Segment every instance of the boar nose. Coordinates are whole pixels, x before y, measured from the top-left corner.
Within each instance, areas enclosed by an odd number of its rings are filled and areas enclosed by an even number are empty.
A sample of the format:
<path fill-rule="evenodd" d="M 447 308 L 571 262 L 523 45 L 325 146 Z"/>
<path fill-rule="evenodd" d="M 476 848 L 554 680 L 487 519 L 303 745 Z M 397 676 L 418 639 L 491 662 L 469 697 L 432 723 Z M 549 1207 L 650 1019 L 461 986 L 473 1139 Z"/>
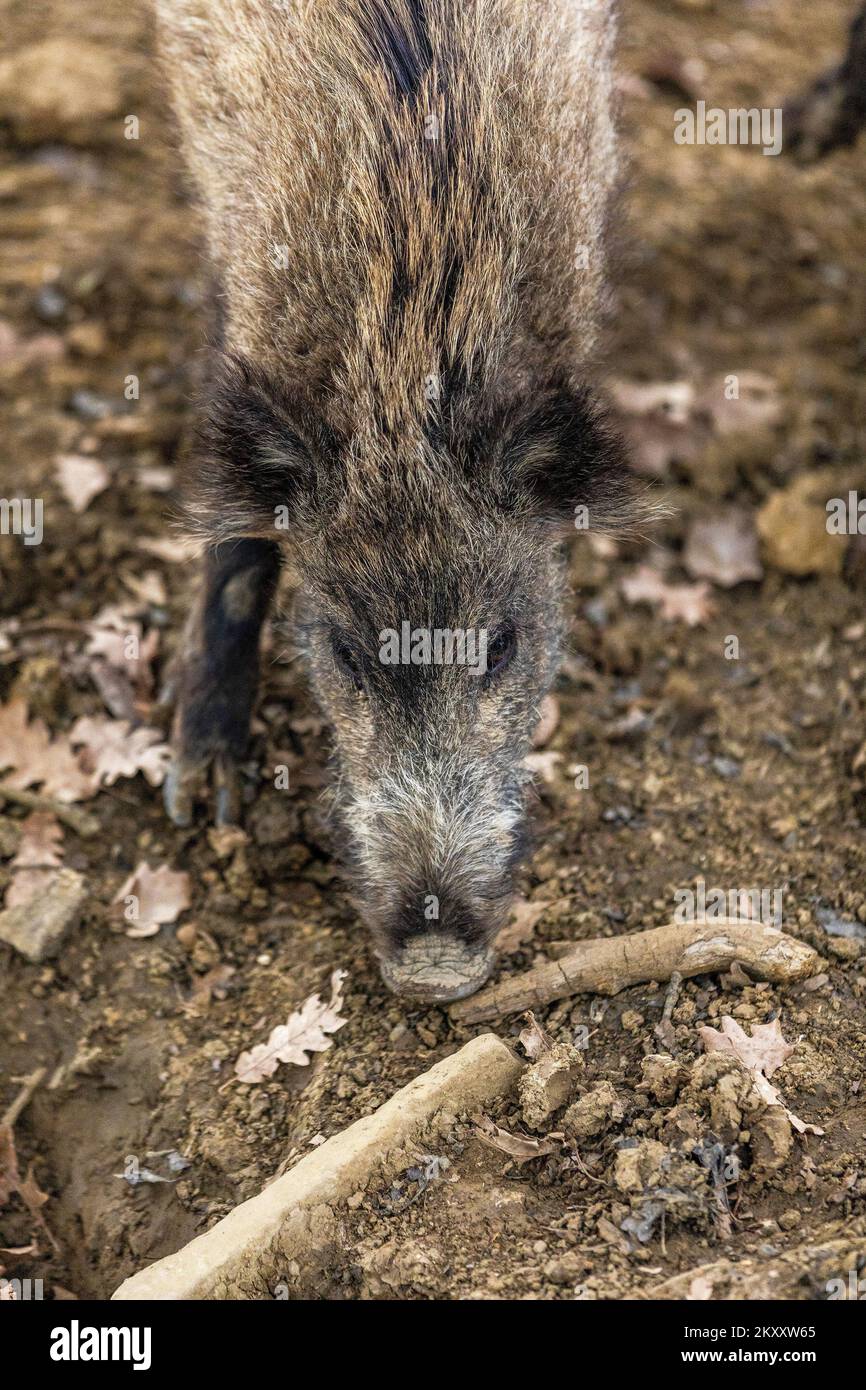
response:
<path fill-rule="evenodd" d="M 387 986 L 398 995 L 423 1002 L 445 1002 L 463 998 L 475 992 L 489 978 L 495 959 L 495 952 L 487 945 L 468 945 L 444 933 L 432 932 L 414 936 L 396 953 L 383 956 L 380 962 L 382 976 Z"/>

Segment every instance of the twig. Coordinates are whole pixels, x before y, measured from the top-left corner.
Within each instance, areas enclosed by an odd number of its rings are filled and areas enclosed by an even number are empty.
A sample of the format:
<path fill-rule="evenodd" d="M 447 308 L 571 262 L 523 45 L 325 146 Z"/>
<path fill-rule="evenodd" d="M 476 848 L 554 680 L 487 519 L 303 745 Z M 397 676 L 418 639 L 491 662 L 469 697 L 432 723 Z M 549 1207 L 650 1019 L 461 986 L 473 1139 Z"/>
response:
<path fill-rule="evenodd" d="M 4 800 L 31 810 L 48 811 L 82 838 L 92 838 L 100 833 L 100 823 L 96 818 L 83 811 L 39 794 L 11 787 L 7 784 L 0 782 L 0 804 Z"/>
<path fill-rule="evenodd" d="M 0 1128 L 7 1126 L 12 1128 L 37 1089 L 44 1079 L 47 1073 L 47 1067 L 40 1067 L 26 1077 L 20 1078 L 23 1084 L 16 1098 L 8 1107 L 0 1120 Z"/>
<path fill-rule="evenodd" d="M 735 959 L 755 977 L 775 983 L 791 983 L 814 975 L 820 961 L 817 952 L 796 938 L 759 922 L 720 919 L 702 923 L 675 923 L 630 935 L 582 942 L 566 955 L 484 989 L 477 996 L 450 1005 L 451 1016 L 468 1024 L 543 1006 L 549 1002 L 582 993 L 613 995 L 630 986 L 652 980 L 670 980 L 676 972 L 683 978 L 728 970 Z"/>

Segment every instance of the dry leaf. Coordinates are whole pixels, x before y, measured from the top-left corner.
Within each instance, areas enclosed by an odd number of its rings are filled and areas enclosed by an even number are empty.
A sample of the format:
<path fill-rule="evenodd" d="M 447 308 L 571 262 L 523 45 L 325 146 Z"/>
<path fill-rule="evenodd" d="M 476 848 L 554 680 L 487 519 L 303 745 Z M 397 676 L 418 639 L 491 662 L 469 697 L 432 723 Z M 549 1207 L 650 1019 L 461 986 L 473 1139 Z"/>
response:
<path fill-rule="evenodd" d="M 674 461 L 689 464 L 698 457 L 709 436 L 709 428 L 694 419 L 695 390 L 690 383 L 684 381 L 644 384 L 613 379 L 608 385 L 617 409 L 622 417 L 621 424 L 633 466 L 638 473 L 656 476 L 665 475 Z"/>
<path fill-rule="evenodd" d="M 135 476 L 138 484 L 147 490 L 159 492 L 168 492 L 173 488 L 175 479 L 173 470 L 166 467 L 151 466 L 140 468 Z"/>
<path fill-rule="evenodd" d="M 0 365 L 8 374 L 15 374 L 30 367 L 59 361 L 65 356 L 65 345 L 63 339 L 57 334 L 49 332 L 42 332 L 26 338 L 18 334 L 17 330 L 6 320 L 0 320 Z"/>
<path fill-rule="evenodd" d="M 190 876 L 185 872 L 174 872 L 165 864 L 154 870 L 145 862 L 134 871 L 116 893 L 113 903 L 125 903 L 124 916 L 133 924 L 127 935 L 140 937 L 155 934 L 148 928 L 174 922 L 180 914 L 190 906 Z M 126 899 L 135 899 L 130 904 Z"/>
<path fill-rule="evenodd" d="M 226 988 L 237 968 L 224 962 L 213 967 L 202 976 L 196 978 L 191 990 L 188 1005 L 189 1011 L 198 1014 L 207 1013 L 215 993 L 219 997 L 224 994 Z"/>
<path fill-rule="evenodd" d="M 689 529 L 683 557 L 684 567 L 693 578 L 707 579 L 727 589 L 747 580 L 760 580 L 764 573 L 759 557 L 757 533 L 749 512 L 742 508 L 730 508 L 722 515 L 711 519 L 693 522 Z"/>
<path fill-rule="evenodd" d="M 539 751 L 527 754 L 524 759 L 524 764 L 531 773 L 540 775 L 543 780 L 549 784 L 556 784 L 556 767 L 563 759 L 563 754 L 557 751 L 549 751 L 543 752 Z"/>
<path fill-rule="evenodd" d="M 128 721 L 88 716 L 78 719 L 70 732 L 70 743 L 83 746 L 82 762 L 92 772 L 97 784 L 110 786 L 120 777 L 134 777 L 140 770 L 152 787 L 162 785 L 172 754 L 158 730 L 146 727 L 132 728 Z"/>
<path fill-rule="evenodd" d="M 35 719 L 28 723 L 27 710 L 24 700 L 17 698 L 0 707 L 0 773 L 5 773 L 10 786 L 21 789 L 40 783 L 44 794 L 66 804 L 92 797 L 97 789 L 97 780 L 92 774 L 83 771 L 67 739 L 63 736 L 52 739 L 42 721 Z"/>
<path fill-rule="evenodd" d="M 308 1053 L 324 1051 L 333 1045 L 327 1034 L 335 1033 L 348 1020 L 338 1017 L 343 1003 L 342 988 L 347 972 L 343 970 L 335 970 L 331 977 L 331 998 L 328 1004 L 322 1002 L 317 992 L 306 999 L 300 1009 L 292 1013 L 285 1025 L 277 1025 L 266 1042 L 244 1052 L 238 1057 L 235 1067 L 236 1078 L 245 1084 L 257 1084 L 272 1074 L 280 1063 L 302 1066 L 309 1065 Z"/>
<path fill-rule="evenodd" d="M 517 1162 L 522 1163 L 543 1155 L 555 1152 L 557 1147 L 553 1141 L 512 1134 L 493 1123 L 488 1117 L 484 1117 L 475 1127 L 477 1136 L 485 1143 L 507 1154 Z"/>
<path fill-rule="evenodd" d="M 497 950 L 506 954 L 515 951 L 532 937 L 536 923 L 551 904 L 546 901 L 536 903 L 521 899 L 513 903 L 509 923 L 500 930 L 496 937 L 495 944 Z"/>
<path fill-rule="evenodd" d="M 621 582 L 622 591 L 628 602 L 635 603 L 646 602 L 660 607 L 661 617 L 666 621 L 683 621 L 690 627 L 705 623 L 712 614 L 713 608 L 708 596 L 710 588 L 706 583 L 671 585 L 650 565 L 641 565 L 633 574 L 625 577 Z"/>
<path fill-rule="evenodd" d="M 59 484 L 65 498 L 76 513 L 83 513 L 94 498 L 108 487 L 111 480 L 110 475 L 104 464 L 96 458 L 76 455 L 62 455 L 57 460 L 56 471 Z"/>
<path fill-rule="evenodd" d="M 110 605 L 102 610 L 87 627 L 88 637 L 86 653 L 90 658 L 98 658 L 125 675 L 131 686 L 140 694 L 147 694 L 153 687 L 152 663 L 159 647 L 159 631 L 153 627 L 145 636 L 141 625 L 128 605 Z"/>
<path fill-rule="evenodd" d="M 48 1194 L 41 1191 L 34 1179 L 32 1165 L 24 1180 L 20 1176 L 12 1126 L 5 1124 L 0 1126 L 0 1208 L 6 1205 L 11 1197 L 16 1194 L 20 1197 L 38 1226 L 42 1228 L 56 1246 L 41 1213 L 41 1209 L 48 1200 Z"/>
<path fill-rule="evenodd" d="M 699 1029 L 707 1051 L 720 1051 L 733 1055 L 751 1071 L 771 1077 L 794 1051 L 794 1047 L 783 1039 L 779 1018 L 767 1024 L 752 1024 L 752 1037 L 748 1036 L 739 1023 L 730 1016 L 724 1015 L 721 1021 L 721 1031 L 704 1025 Z"/>
<path fill-rule="evenodd" d="M 751 1075 L 756 1089 L 766 1104 L 781 1106 L 793 1127 L 800 1133 L 811 1132 L 819 1135 L 825 1133 L 820 1127 L 803 1122 L 785 1106 L 778 1091 L 768 1080 L 795 1049 L 783 1039 L 779 1018 L 767 1024 L 752 1024 L 752 1037 L 748 1036 L 738 1022 L 727 1014 L 721 1017 L 721 1031 L 706 1025 L 700 1026 L 699 1033 L 707 1052 L 718 1051 L 732 1055 L 744 1065 Z"/>
<path fill-rule="evenodd" d="M 550 1039 L 540 1025 L 532 1012 L 528 1010 L 526 1014 L 527 1024 L 521 1031 L 519 1035 L 519 1040 L 529 1058 L 534 1061 L 550 1050 L 552 1045 Z"/>
<path fill-rule="evenodd" d="M 9 908 L 20 906 L 33 899 L 36 895 L 45 891 L 54 876 L 54 870 L 62 865 L 62 827 L 50 811 L 34 811 L 22 822 L 19 848 L 10 866 L 13 872 L 12 879 L 5 896 L 4 907 Z"/>
<path fill-rule="evenodd" d="M 750 433 L 763 428 L 771 428 L 780 422 L 783 412 L 776 382 L 764 374 L 744 370 L 736 375 L 737 397 L 731 397 L 728 387 L 729 378 L 723 377 L 711 382 L 696 398 L 697 407 L 705 411 L 710 418 L 715 431 L 719 434 Z"/>
<path fill-rule="evenodd" d="M 673 424 L 682 425 L 690 421 L 695 401 L 695 391 L 693 385 L 685 381 L 661 383 L 639 383 L 615 378 L 606 383 L 617 408 L 627 414 L 640 417 L 658 414 L 663 416 Z"/>
<path fill-rule="evenodd" d="M 21 825 L 21 837 L 16 855 L 11 862 L 11 869 L 60 867 L 62 860 L 62 828 L 51 811 L 37 810 L 28 815 Z"/>

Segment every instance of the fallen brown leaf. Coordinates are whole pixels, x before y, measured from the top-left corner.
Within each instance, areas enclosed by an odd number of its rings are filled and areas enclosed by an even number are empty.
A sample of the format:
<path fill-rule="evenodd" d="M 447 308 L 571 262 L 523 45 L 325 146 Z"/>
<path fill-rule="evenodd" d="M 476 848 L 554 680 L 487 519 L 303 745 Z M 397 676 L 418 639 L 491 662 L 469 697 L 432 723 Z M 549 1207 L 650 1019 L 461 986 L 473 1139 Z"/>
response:
<path fill-rule="evenodd" d="M 713 606 L 709 598 L 709 587 L 706 583 L 670 585 L 656 569 L 648 565 L 641 565 L 633 574 L 625 577 L 621 582 L 622 591 L 628 602 L 633 603 L 645 602 L 659 607 L 661 616 L 666 621 L 682 621 L 691 627 L 706 623 L 713 612 Z"/>
<path fill-rule="evenodd" d="M 338 1016 L 343 1004 L 342 989 L 347 971 L 335 970 L 331 977 L 331 999 L 326 1005 L 317 993 L 309 996 L 300 1007 L 289 1016 L 286 1024 L 276 1026 L 266 1042 L 240 1054 L 235 1065 L 235 1075 L 243 1084 L 257 1084 L 274 1073 L 280 1063 L 302 1066 L 310 1065 L 308 1053 L 324 1051 L 332 1046 L 332 1040 L 328 1036 L 344 1026 L 347 1020 Z"/>
<path fill-rule="evenodd" d="M 172 871 L 166 864 L 153 869 L 145 861 L 134 871 L 119 889 L 113 900 L 114 904 L 125 903 L 124 917 L 133 924 L 128 934 L 138 936 L 154 934 L 149 928 L 174 922 L 180 914 L 191 905 L 189 873 Z"/>
<path fill-rule="evenodd" d="M 61 735 L 53 739 L 40 719 L 29 721 L 25 702 L 19 697 L 0 707 L 0 773 L 4 773 L 10 786 L 21 790 L 40 783 L 44 794 L 64 803 L 84 800 L 94 795 L 98 786 L 96 777 L 82 769 L 67 738 Z"/>
<path fill-rule="evenodd" d="M 111 480 L 109 472 L 103 463 L 98 459 L 81 455 L 62 455 L 57 458 L 56 469 L 58 481 L 62 492 L 74 512 L 83 513 L 94 498 L 108 487 Z"/>
<path fill-rule="evenodd" d="M 722 1015 L 720 1031 L 704 1024 L 700 1026 L 699 1032 L 706 1051 L 718 1051 L 732 1055 L 744 1065 L 751 1075 L 756 1089 L 765 1103 L 782 1107 L 794 1129 L 801 1133 L 809 1132 L 819 1135 L 824 1133 L 822 1128 L 802 1121 L 785 1106 L 778 1091 L 768 1080 L 795 1049 L 783 1039 L 779 1018 L 767 1024 L 752 1024 L 752 1036 L 747 1035 L 739 1023 L 730 1016 Z"/>
<path fill-rule="evenodd" d="M 152 787 L 160 786 L 163 782 L 171 756 L 170 749 L 157 729 L 146 727 L 132 728 L 128 721 L 99 717 L 86 716 L 78 719 L 69 734 L 70 743 L 83 747 L 82 762 L 89 770 L 97 785 L 111 785 L 120 777 L 133 777 L 140 771 Z"/>
<path fill-rule="evenodd" d="M 725 589 L 745 581 L 762 579 L 763 571 L 759 556 L 757 535 L 751 515 L 744 508 L 729 508 L 724 514 L 705 520 L 694 521 L 689 528 L 683 558 L 684 567 L 693 578 L 710 580 Z"/>
<path fill-rule="evenodd" d="M 553 1141 L 512 1134 L 496 1125 L 488 1117 L 484 1117 L 476 1124 L 475 1131 L 481 1141 L 507 1154 L 518 1163 L 523 1163 L 540 1156 L 555 1152 L 557 1147 Z"/>
<path fill-rule="evenodd" d="M 512 904 L 510 920 L 498 933 L 495 941 L 496 949 L 505 954 L 515 951 L 531 939 L 537 922 L 550 905 L 548 901 L 540 902 L 532 902 L 521 899 Z"/>

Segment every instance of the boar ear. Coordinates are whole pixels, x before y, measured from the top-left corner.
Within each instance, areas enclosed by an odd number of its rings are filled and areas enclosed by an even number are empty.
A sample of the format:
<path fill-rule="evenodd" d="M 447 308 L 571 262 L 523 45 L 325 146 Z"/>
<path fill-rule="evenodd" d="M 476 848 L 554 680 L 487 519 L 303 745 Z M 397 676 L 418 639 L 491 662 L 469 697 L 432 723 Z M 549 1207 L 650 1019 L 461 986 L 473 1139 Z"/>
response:
<path fill-rule="evenodd" d="M 209 543 L 246 536 L 276 540 L 290 535 L 314 490 L 316 460 L 322 441 L 318 428 L 272 380 L 240 356 L 223 356 L 213 375 L 198 430 L 197 447 L 186 489 L 186 517 L 194 532 Z"/>
<path fill-rule="evenodd" d="M 654 507 L 635 482 L 629 470 L 625 444 L 601 408 L 587 392 L 563 387 L 544 393 L 518 407 L 503 435 L 503 468 L 511 505 L 550 523 L 553 527 L 615 532 L 629 531 L 652 516 Z"/>

